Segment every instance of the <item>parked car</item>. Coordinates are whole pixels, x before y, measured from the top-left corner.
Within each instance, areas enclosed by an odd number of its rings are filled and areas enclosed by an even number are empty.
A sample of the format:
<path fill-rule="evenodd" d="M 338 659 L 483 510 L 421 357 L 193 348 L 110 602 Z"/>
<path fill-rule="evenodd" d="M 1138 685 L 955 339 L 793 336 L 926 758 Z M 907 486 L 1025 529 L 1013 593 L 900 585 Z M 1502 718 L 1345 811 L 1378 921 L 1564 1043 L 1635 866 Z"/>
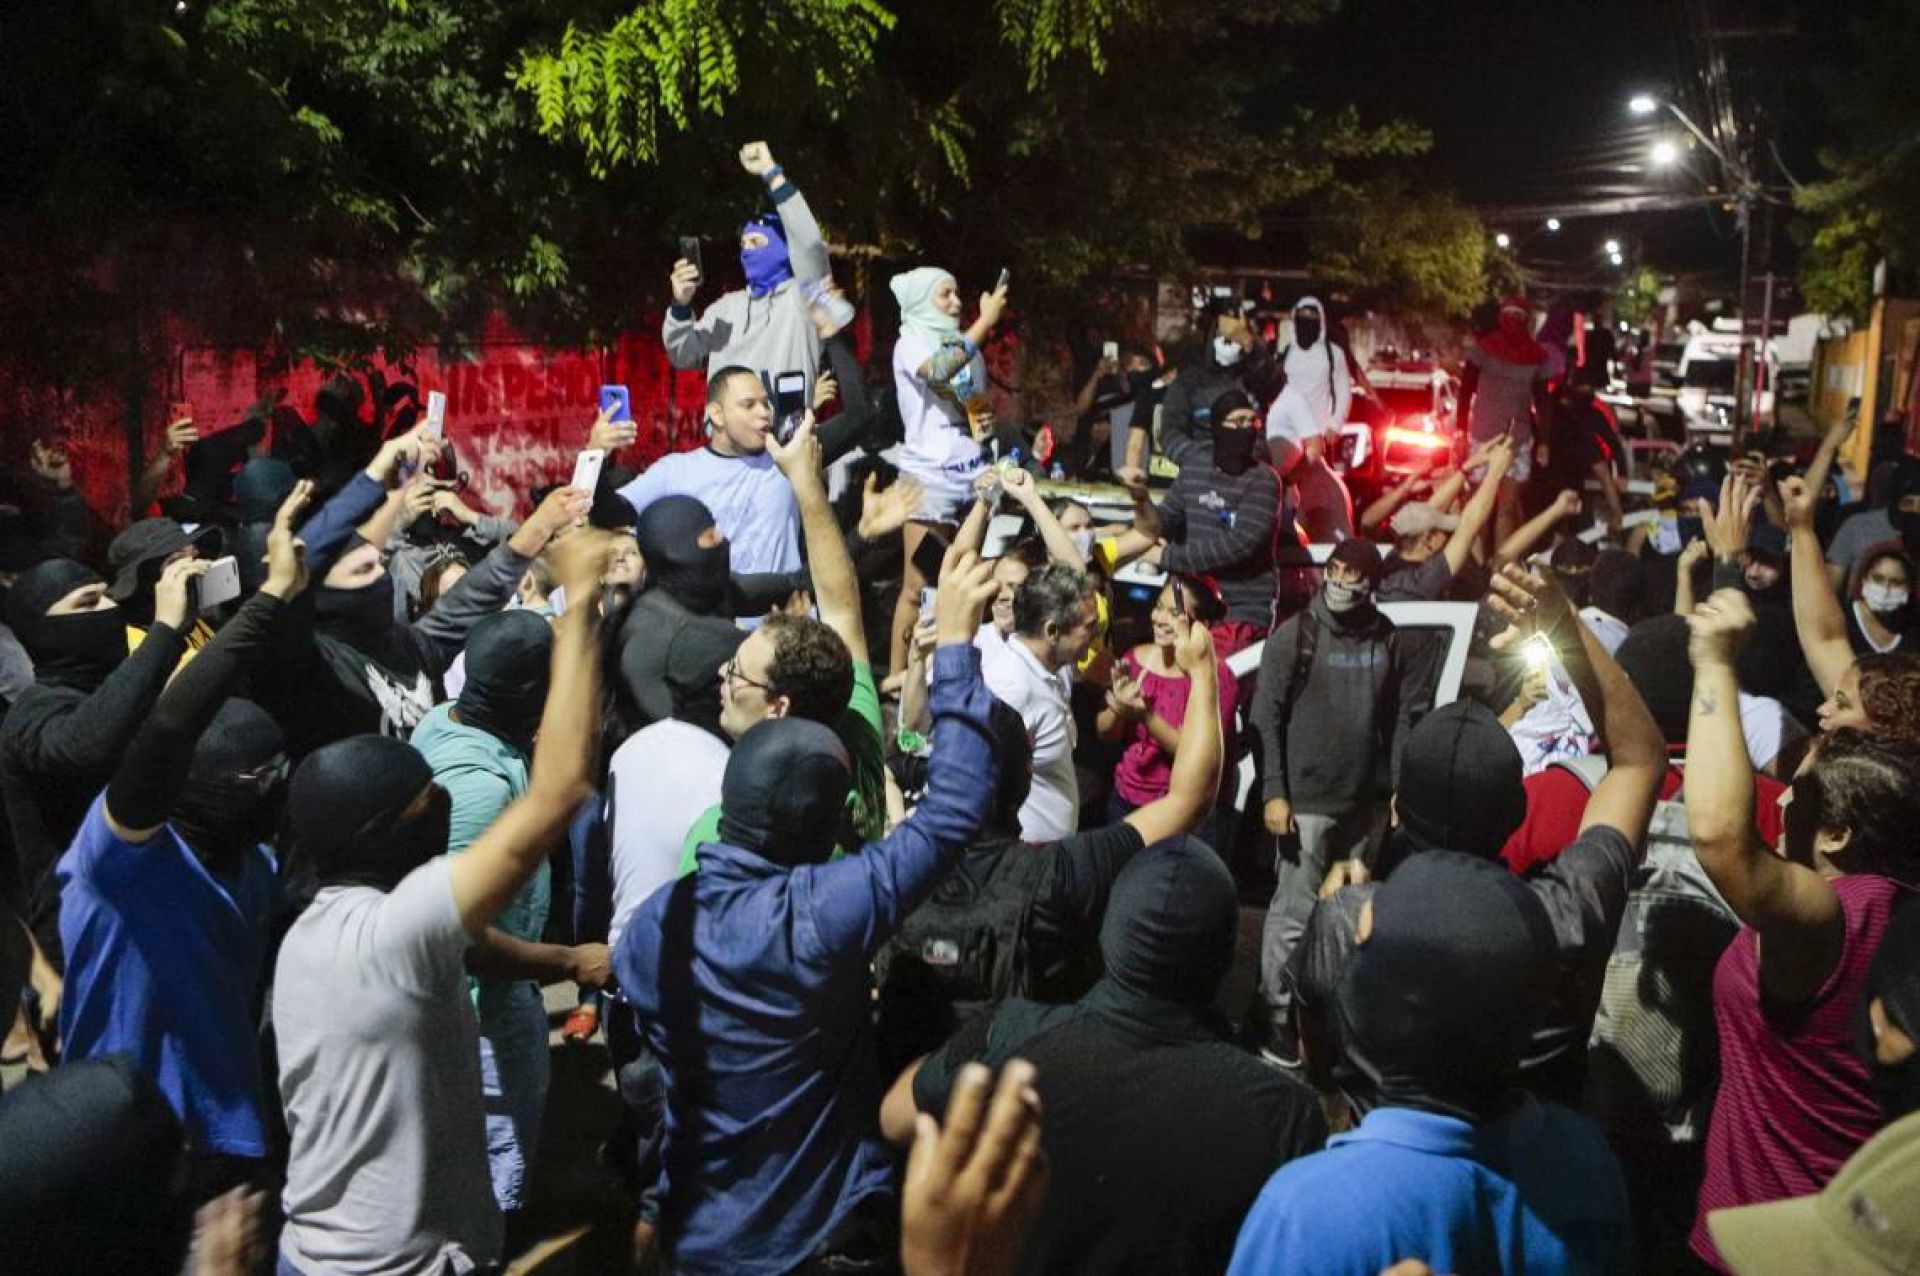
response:
<path fill-rule="evenodd" d="M 1373 394 L 1356 385 L 1337 453 L 1331 460 L 1332 467 L 1343 476 L 1359 501 L 1429 466 L 1436 455 L 1453 450 L 1456 432 L 1458 381 L 1436 363 L 1422 360 L 1376 361 L 1366 369 Z"/>

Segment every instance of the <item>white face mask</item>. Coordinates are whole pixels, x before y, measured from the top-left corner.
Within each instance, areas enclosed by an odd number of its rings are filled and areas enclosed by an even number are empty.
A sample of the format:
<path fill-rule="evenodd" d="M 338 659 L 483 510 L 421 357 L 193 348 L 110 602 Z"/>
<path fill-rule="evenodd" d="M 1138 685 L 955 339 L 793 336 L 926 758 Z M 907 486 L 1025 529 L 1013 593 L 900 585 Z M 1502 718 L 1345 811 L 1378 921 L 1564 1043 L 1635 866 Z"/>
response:
<path fill-rule="evenodd" d="M 1888 585 L 1875 582 L 1866 582 L 1862 588 L 1862 599 L 1870 611 L 1883 614 L 1895 612 L 1907 606 L 1910 594 L 1906 587 Z"/>
<path fill-rule="evenodd" d="M 1095 537 L 1092 529 L 1083 529 L 1069 534 L 1074 545 L 1084 559 L 1090 557 Z"/>
<path fill-rule="evenodd" d="M 1239 343 L 1227 337 L 1217 336 L 1213 340 L 1214 361 L 1223 368 L 1236 366 L 1244 356 L 1245 351 Z"/>
<path fill-rule="evenodd" d="M 1372 593 L 1370 584 L 1363 582 L 1350 584 L 1328 578 L 1324 585 L 1324 596 L 1328 609 L 1335 613 L 1343 613 L 1351 610 L 1367 599 Z"/>

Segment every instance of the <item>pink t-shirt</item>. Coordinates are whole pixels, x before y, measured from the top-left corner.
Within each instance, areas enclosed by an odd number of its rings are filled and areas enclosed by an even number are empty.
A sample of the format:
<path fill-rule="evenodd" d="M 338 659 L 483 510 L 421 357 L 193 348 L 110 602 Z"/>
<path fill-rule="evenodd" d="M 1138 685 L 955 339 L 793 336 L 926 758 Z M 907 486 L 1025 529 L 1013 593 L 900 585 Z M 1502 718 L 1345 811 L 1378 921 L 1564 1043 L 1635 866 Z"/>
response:
<path fill-rule="evenodd" d="M 1129 803 L 1137 807 L 1165 796 L 1169 788 L 1173 758 L 1156 743 L 1144 722 L 1129 724 L 1124 737 L 1125 747 L 1114 774 L 1115 790 Z M 1184 720 L 1192 680 L 1183 675 L 1167 676 L 1145 670 L 1132 649 L 1121 658 L 1126 668 L 1140 683 L 1142 697 L 1149 709 L 1177 729 Z M 1222 660 L 1217 671 L 1222 728 L 1223 756 L 1232 758 L 1238 688 L 1233 675 Z"/>
<path fill-rule="evenodd" d="M 1808 1006 L 1788 1016 L 1769 1013 L 1760 1002 L 1758 935 L 1744 926 L 1719 959 L 1713 986 L 1722 1075 L 1708 1133 L 1705 1173 L 1690 1247 L 1714 1266 L 1723 1268 L 1705 1222 L 1709 1211 L 1813 1194 L 1826 1185 L 1849 1156 L 1884 1125 L 1863 1056 L 1858 1016 L 1868 969 L 1885 929 L 1908 889 L 1889 878 L 1864 874 L 1839 877 L 1832 884 L 1842 906 L 1846 940 L 1837 966 Z"/>

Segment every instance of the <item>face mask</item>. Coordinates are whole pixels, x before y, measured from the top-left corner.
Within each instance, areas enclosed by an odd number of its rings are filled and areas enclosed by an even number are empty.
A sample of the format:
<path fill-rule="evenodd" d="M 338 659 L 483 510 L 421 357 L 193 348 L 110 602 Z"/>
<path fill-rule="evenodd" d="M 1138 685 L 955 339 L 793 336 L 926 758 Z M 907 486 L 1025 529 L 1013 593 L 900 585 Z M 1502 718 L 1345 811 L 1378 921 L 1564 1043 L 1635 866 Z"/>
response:
<path fill-rule="evenodd" d="M 1094 533 L 1091 529 L 1087 529 L 1070 533 L 1070 538 L 1083 559 L 1090 558 L 1095 538 Z"/>
<path fill-rule="evenodd" d="M 1371 596 L 1372 586 L 1366 583 L 1348 584 L 1329 579 L 1325 582 L 1323 593 L 1328 609 L 1337 614 L 1348 612 L 1359 606 Z"/>
<path fill-rule="evenodd" d="M 1297 344 L 1304 349 L 1312 348 L 1321 335 L 1322 328 L 1320 319 L 1316 317 L 1297 317 L 1294 322 L 1294 331 Z"/>
<path fill-rule="evenodd" d="M 1216 428 L 1213 433 L 1215 467 L 1226 475 L 1238 475 L 1250 468 L 1253 462 L 1257 436 L 1252 429 Z"/>
<path fill-rule="evenodd" d="M 407 820 L 401 817 L 434 778 L 425 758 L 401 740 L 362 734 L 331 743 L 311 753 L 294 773 L 289 786 L 287 806 L 293 853 L 310 863 L 321 885 L 361 885 L 389 891 L 413 870 L 446 850 L 452 802 L 446 790 L 435 785 L 427 808 Z"/>
<path fill-rule="evenodd" d="M 758 723 L 742 735 L 729 755 L 722 782 L 721 840 L 789 868 L 826 861 L 835 844 L 851 783 L 851 762 L 834 731 L 818 723 L 796 718 L 779 718 Z"/>
<path fill-rule="evenodd" d="M 789 252 L 782 229 L 776 221 L 768 218 L 755 218 L 742 231 L 757 231 L 767 236 L 767 243 L 757 248 L 741 248 L 740 258 L 752 297 L 763 297 L 793 276 Z"/>
<path fill-rule="evenodd" d="M 730 580 L 730 544 L 723 540 L 712 548 L 699 545 L 699 538 L 715 521 L 703 503 L 691 497 L 673 496 L 656 501 L 643 512 L 636 531 L 650 586 L 659 588 L 688 610 L 701 615 L 722 615 L 725 610 Z"/>
<path fill-rule="evenodd" d="M 1904 587 L 1887 585 L 1875 582 L 1866 582 L 1862 588 L 1862 599 L 1870 611 L 1879 614 L 1889 614 L 1903 609 L 1909 601 L 1909 590 Z"/>
<path fill-rule="evenodd" d="M 30 651 L 39 680 L 95 685 L 113 671 L 128 652 L 125 618 L 117 606 L 88 612 L 45 617 L 35 624 Z"/>
<path fill-rule="evenodd" d="M 1222 368 L 1231 368 L 1239 364 L 1246 353 L 1239 343 L 1229 338 L 1217 336 L 1213 340 L 1213 353 L 1215 363 Z"/>
<path fill-rule="evenodd" d="M 168 821 L 205 863 L 219 867 L 235 863 L 244 851 L 272 836 L 281 806 L 288 768 L 284 736 L 274 719 L 250 701 L 233 697 L 224 702 L 195 744 L 186 781 L 174 802 Z"/>
<path fill-rule="evenodd" d="M 543 712 L 549 681 L 552 629 L 545 620 L 528 610 L 506 612 L 482 620 L 470 633 L 465 647 L 467 676 L 456 705 L 460 724 L 483 731 L 523 749 L 530 749 Z"/>
<path fill-rule="evenodd" d="M 366 654 L 378 655 L 395 625 L 392 578 L 384 573 L 370 584 L 354 588 L 340 588 L 322 585 L 314 590 L 316 623 L 320 630 Z"/>

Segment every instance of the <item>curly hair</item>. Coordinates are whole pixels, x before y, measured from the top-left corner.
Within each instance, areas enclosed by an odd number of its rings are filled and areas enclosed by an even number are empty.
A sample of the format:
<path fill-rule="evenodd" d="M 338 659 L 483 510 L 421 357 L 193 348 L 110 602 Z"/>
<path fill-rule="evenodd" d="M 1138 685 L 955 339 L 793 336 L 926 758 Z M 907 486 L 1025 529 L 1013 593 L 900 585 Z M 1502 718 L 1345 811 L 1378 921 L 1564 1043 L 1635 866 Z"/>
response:
<path fill-rule="evenodd" d="M 831 726 L 845 710 L 853 690 L 854 676 L 851 654 L 844 641 L 829 625 L 811 618 L 774 613 L 761 626 L 774 643 L 767 674 L 767 696 L 788 696 L 792 716 Z"/>
<path fill-rule="evenodd" d="M 1799 817 L 1817 821 L 1817 827 L 1849 833 L 1848 843 L 1834 858 L 1844 872 L 1881 874 L 1909 884 L 1920 880 L 1920 854 L 1916 853 L 1912 830 L 1920 826 L 1920 746 L 1842 727 L 1821 743 L 1814 765 L 1794 783 L 1795 806 L 1805 801 L 1809 807 Z M 1787 818 L 1794 820 L 1796 814 L 1790 806 Z"/>
<path fill-rule="evenodd" d="M 1901 653 L 1870 653 L 1856 659 L 1860 704 L 1878 737 L 1905 744 L 1920 745 L 1920 657 Z"/>

